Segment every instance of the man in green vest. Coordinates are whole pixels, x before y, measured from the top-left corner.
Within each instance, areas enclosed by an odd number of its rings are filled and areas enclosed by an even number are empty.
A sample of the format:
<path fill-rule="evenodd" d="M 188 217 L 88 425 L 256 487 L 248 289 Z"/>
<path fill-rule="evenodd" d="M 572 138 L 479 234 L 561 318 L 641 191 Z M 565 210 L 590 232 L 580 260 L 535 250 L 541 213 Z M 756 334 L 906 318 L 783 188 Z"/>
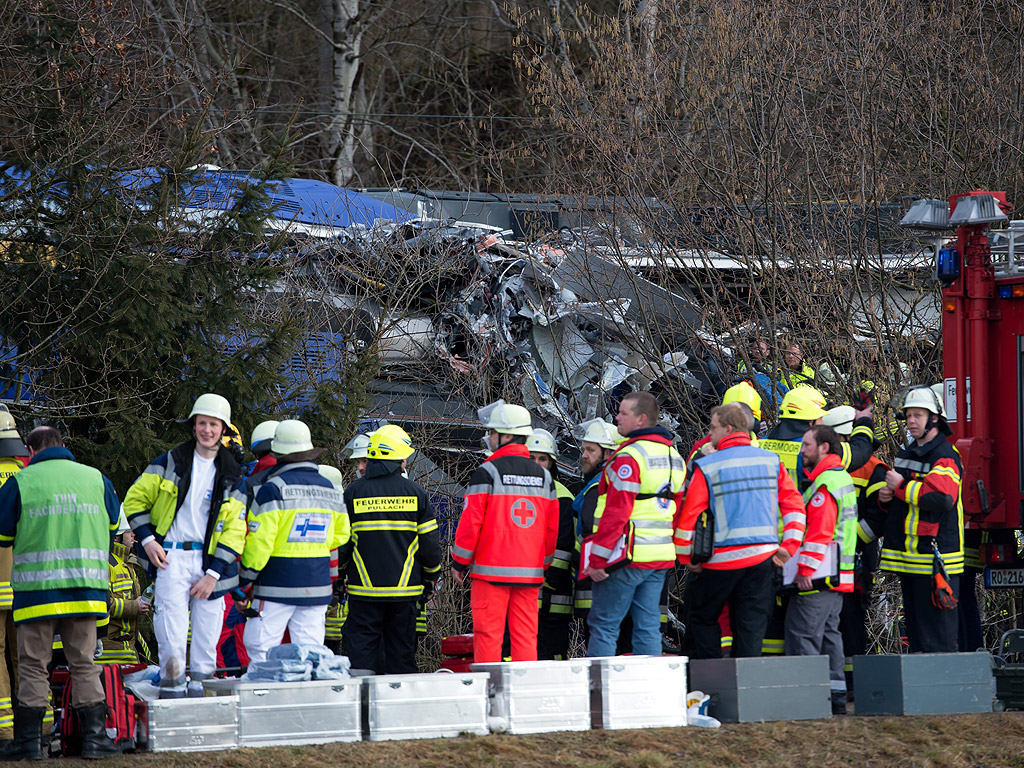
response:
<path fill-rule="evenodd" d="M 0 546 L 13 548 L 14 621 L 18 628 L 19 687 L 14 714 L 14 739 L 0 757 L 10 760 L 42 759 L 41 730 L 49 699 L 48 668 L 55 631 L 60 632 L 73 683 L 73 704 L 84 729 L 83 758 L 95 759 L 120 752 L 105 733 L 106 706 L 100 669 L 93 661 L 97 637 L 97 619 L 105 617 L 109 553 L 119 517 L 119 501 L 110 481 L 95 469 L 77 463 L 55 428 L 38 426 L 25 439 L 30 457 L 28 466 L 0 487 Z"/>
<path fill-rule="evenodd" d="M 795 556 L 795 572 L 791 582 L 798 591 L 789 602 L 785 620 L 785 651 L 791 656 L 828 654 L 832 705 L 833 714 L 845 714 L 847 697 L 842 639 L 839 629 L 839 619 L 843 604 L 843 594 L 853 591 L 857 535 L 857 495 L 851 476 L 843 469 L 840 451 L 843 442 L 833 428 L 825 425 L 813 425 L 804 435 L 801 450 L 804 469 L 811 483 L 803 495 L 806 511 L 806 527 L 802 543 Z M 789 581 L 784 571 L 784 582 Z"/>

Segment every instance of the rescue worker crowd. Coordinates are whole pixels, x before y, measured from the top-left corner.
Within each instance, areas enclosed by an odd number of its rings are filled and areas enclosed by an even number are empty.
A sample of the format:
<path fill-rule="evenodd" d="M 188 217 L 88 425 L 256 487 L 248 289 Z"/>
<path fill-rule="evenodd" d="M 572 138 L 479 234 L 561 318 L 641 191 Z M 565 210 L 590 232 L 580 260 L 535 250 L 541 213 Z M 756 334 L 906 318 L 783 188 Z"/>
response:
<path fill-rule="evenodd" d="M 875 457 L 871 408 L 833 407 L 809 384 L 797 384 L 784 395 L 776 425 L 761 438 L 761 395 L 746 380 L 732 387 L 710 415 L 709 433 L 682 457 L 651 393 L 631 392 L 619 401 L 615 425 L 596 418 L 579 427 L 584 485 L 575 496 L 559 481 L 556 439 L 533 424 L 526 408 L 499 400 L 478 412 L 490 453 L 470 477 L 451 550 L 451 580 L 469 589 L 475 662 L 568 657 L 574 616 L 581 619 L 587 655 L 662 654 L 662 607 L 670 584 L 684 588 L 685 654 L 693 657 L 828 654 L 835 713 L 846 711 L 845 655 L 866 652 L 863 630 L 866 596 L 876 567 L 899 574 L 910 652 L 956 650 L 959 576 L 964 567 L 961 467 L 937 394 L 929 387 L 911 387 L 903 404 L 908 440 L 890 469 Z M 358 464 L 358 478 L 343 488 L 339 469 L 315 463 L 322 452 L 301 420 L 264 421 L 254 429 L 250 445 L 257 461 L 243 472 L 241 445 L 227 399 L 212 393 L 198 397 L 188 417 L 191 439 L 153 459 L 120 501 L 107 477 L 75 461 L 56 428 L 37 427 L 22 441 L 8 412 L 0 414 L 0 540 L 0 644 L 10 663 L 0 664 L 0 738 L 9 737 L 0 758 L 38 759 L 49 708 L 49 675 L 55 653 L 62 653 L 73 681 L 73 704 L 84 729 L 83 757 L 100 758 L 117 751 L 104 732 L 105 703 L 97 661 L 146 663 L 152 654 L 139 633 L 139 617 L 151 612 L 161 697 L 202 696 L 202 681 L 227 665 L 261 661 L 279 643 L 330 644 L 356 667 L 381 674 L 416 672 L 416 637 L 443 563 L 437 523 L 427 492 L 405 475 L 413 444 L 403 428 L 389 424 L 348 444 L 347 452 Z"/>

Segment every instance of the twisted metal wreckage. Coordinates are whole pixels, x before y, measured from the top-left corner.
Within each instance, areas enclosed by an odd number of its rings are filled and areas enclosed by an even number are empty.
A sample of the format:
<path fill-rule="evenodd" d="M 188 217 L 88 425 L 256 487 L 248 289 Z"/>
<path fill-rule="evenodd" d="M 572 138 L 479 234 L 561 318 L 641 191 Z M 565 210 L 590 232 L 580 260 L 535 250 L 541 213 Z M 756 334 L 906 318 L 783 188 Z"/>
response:
<path fill-rule="evenodd" d="M 350 227 L 331 240 L 307 243 L 305 276 L 315 275 L 322 301 L 337 314 L 333 327 L 354 327 L 361 347 L 377 353 L 382 371 L 369 387 L 373 397 L 369 417 L 445 428 L 447 446 L 476 446 L 479 435 L 474 409 L 497 396 L 522 403 L 572 452 L 574 426 L 592 417 L 609 417 L 620 394 L 632 389 L 660 388 L 670 405 L 665 421 L 671 428 L 679 425 L 674 410 L 681 396 L 715 399 L 714 363 L 693 354 L 694 341 L 715 342 L 702 331 L 700 313 L 694 303 L 601 256 L 588 246 L 586 234 L 562 231 L 555 242 L 528 243 L 505 240 L 501 231 L 483 225 L 421 220 Z"/>

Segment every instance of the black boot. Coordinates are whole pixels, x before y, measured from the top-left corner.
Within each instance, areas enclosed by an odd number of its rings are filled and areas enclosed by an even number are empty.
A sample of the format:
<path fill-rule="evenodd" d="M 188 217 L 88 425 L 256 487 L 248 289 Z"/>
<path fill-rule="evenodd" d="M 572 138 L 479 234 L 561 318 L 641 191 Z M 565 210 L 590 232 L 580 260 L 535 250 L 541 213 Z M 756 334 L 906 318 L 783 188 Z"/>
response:
<path fill-rule="evenodd" d="M 104 701 L 90 706 L 76 708 L 83 732 L 83 739 L 82 758 L 87 759 L 99 759 L 122 753 L 120 749 L 107 736 L 105 727 L 107 708 Z"/>
<path fill-rule="evenodd" d="M 28 707 L 16 703 L 13 710 L 14 724 L 14 738 L 0 754 L 0 758 L 7 760 L 42 760 L 44 756 L 41 748 L 42 726 L 46 708 Z"/>

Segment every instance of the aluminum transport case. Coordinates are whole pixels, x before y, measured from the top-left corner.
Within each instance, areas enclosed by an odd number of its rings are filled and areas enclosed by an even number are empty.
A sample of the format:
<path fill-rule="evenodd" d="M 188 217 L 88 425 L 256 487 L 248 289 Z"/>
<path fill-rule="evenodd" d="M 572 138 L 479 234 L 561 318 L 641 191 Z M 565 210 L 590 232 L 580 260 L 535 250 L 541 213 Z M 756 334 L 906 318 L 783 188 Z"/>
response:
<path fill-rule="evenodd" d="M 855 714 L 860 715 L 927 715 L 988 712 L 992 710 L 992 679 L 991 658 L 988 653 L 920 653 L 900 655 L 855 656 L 853 660 L 853 676 L 855 697 Z"/>
<path fill-rule="evenodd" d="M 437 673 L 375 676 L 363 677 L 364 721 L 364 737 L 371 741 L 452 737 L 465 733 L 484 735 L 489 733 L 487 722 L 487 691 L 488 675 L 480 673 Z"/>
<path fill-rule="evenodd" d="M 191 698 L 138 701 L 137 710 L 139 714 L 138 733 L 139 748 L 155 752 L 195 752 L 238 748 L 238 699 L 235 695 L 215 698 Z"/>
<path fill-rule="evenodd" d="M 490 714 L 513 734 L 589 730 L 591 726 L 590 679 L 590 659 L 572 659 L 574 660 L 485 663 L 473 664 L 473 671 L 487 672 L 490 678 Z"/>
<path fill-rule="evenodd" d="M 238 700 L 238 739 L 240 747 L 256 747 L 316 744 L 361 740 L 361 678 L 337 680 L 319 680 L 299 682 L 270 682 L 229 679 L 203 681 L 208 698 L 234 694 Z"/>
<path fill-rule="evenodd" d="M 709 714 L 723 722 L 749 722 L 831 718 L 831 701 L 828 656 L 767 656 L 747 658 L 693 659 L 689 665 L 689 685 L 694 690 L 700 690 L 711 696 Z"/>
<path fill-rule="evenodd" d="M 620 729 L 683 726 L 687 724 L 687 683 L 686 672 L 687 658 L 676 656 L 621 656 L 591 659 L 591 678 L 592 682 L 591 705 L 593 728 Z"/>

